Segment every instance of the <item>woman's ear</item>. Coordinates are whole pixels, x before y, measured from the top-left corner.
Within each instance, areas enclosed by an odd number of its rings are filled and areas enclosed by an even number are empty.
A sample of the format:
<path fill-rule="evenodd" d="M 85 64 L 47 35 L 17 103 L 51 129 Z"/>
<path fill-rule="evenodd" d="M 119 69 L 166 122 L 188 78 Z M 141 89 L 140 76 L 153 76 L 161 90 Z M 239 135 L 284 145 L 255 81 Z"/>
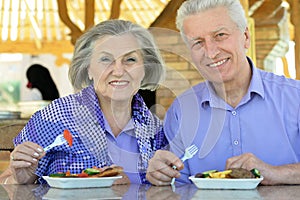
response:
<path fill-rule="evenodd" d="M 89 68 L 88 67 L 87 72 L 89 80 L 93 80 L 93 78 L 90 74 Z"/>

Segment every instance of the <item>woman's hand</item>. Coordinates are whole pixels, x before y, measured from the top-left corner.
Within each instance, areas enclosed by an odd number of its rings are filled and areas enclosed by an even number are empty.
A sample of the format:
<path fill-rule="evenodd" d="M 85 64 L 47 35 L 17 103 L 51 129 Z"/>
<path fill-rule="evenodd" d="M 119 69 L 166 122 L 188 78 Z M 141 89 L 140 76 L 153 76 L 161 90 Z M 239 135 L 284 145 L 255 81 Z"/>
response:
<path fill-rule="evenodd" d="M 44 152 L 42 147 L 35 143 L 31 142 L 24 142 L 23 144 L 17 145 L 10 155 L 10 163 L 9 168 L 12 174 L 12 177 L 8 177 L 14 179 L 14 181 L 8 181 L 8 183 L 27 184 L 34 183 L 37 178 L 36 174 L 35 176 L 35 171 L 38 165 L 38 161 L 43 157 L 44 157 L 46 153 Z"/>

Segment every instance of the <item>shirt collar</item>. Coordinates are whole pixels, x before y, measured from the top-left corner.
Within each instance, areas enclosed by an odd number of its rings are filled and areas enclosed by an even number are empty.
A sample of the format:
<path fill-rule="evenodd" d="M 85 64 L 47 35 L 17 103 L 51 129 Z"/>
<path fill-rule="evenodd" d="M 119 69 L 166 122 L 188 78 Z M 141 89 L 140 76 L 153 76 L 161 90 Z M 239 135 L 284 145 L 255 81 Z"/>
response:
<path fill-rule="evenodd" d="M 264 98 L 264 91 L 262 79 L 261 75 L 259 71 L 253 63 L 251 59 L 248 56 L 247 59 L 251 68 L 252 74 L 252 75 L 249 87 L 247 92 L 243 100 L 241 101 L 245 101 L 250 99 L 252 93 L 255 93 L 259 95 L 263 98 Z M 219 108 L 223 108 L 223 109 L 228 107 L 227 103 L 216 94 L 210 82 L 206 80 L 205 83 L 207 87 L 206 88 L 203 93 L 202 98 L 201 105 L 203 106 L 208 105 L 212 107 Z"/>
<path fill-rule="evenodd" d="M 135 129 L 133 119 L 130 119 L 126 126 L 123 128 L 121 133 L 119 134 L 123 134 L 123 133 L 127 134 L 131 136 L 135 136 L 134 127 Z M 113 136 L 112 130 L 111 129 L 104 115 L 104 124 L 106 132 L 107 133 L 108 133 Z"/>
<path fill-rule="evenodd" d="M 256 93 L 262 97 L 263 99 L 265 95 L 264 90 L 262 78 L 258 68 L 253 64 L 252 60 L 248 57 L 247 58 L 247 59 L 250 65 L 252 72 L 252 76 L 251 80 L 247 94 L 248 95 L 250 96 L 251 93 Z"/>

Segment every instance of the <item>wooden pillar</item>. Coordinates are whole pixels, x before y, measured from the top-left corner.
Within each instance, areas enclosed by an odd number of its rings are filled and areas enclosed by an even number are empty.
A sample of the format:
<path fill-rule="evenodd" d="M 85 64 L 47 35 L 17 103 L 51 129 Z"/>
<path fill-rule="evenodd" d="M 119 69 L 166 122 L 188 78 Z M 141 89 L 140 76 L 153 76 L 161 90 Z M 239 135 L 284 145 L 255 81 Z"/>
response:
<path fill-rule="evenodd" d="M 249 6 L 248 0 L 240 0 L 240 2 L 242 5 L 245 11 L 246 16 L 248 16 L 248 12 Z"/>
<path fill-rule="evenodd" d="M 300 0 L 295 0 L 293 1 L 292 14 L 292 21 L 294 25 L 295 30 L 294 31 L 295 53 L 295 61 L 296 75 L 296 79 L 300 80 Z"/>
<path fill-rule="evenodd" d="M 255 26 L 254 19 L 248 16 L 249 5 L 248 0 L 240 0 L 240 2 L 242 5 L 244 9 L 246 17 L 247 17 L 248 23 L 249 31 L 251 35 L 251 44 L 249 49 L 247 53 L 247 55 L 251 58 L 255 65 L 256 63 L 256 54 L 255 47 L 256 49 L 255 40 Z"/>

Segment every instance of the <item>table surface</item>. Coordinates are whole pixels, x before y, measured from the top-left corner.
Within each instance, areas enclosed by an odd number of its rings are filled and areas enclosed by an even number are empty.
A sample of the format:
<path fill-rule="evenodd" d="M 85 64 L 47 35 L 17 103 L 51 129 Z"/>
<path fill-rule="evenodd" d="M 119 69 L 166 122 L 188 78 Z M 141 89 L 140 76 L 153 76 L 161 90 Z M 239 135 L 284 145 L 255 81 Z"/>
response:
<path fill-rule="evenodd" d="M 65 200 L 72 199 L 83 199 L 87 200 L 104 199 L 113 199 L 138 200 L 143 199 L 147 200 L 166 199 L 179 200 L 184 199 L 188 200 L 193 199 L 213 199 L 217 200 L 224 199 L 252 199 L 261 200 L 259 199 L 268 200 L 291 200 L 300 199 L 300 185 L 263 186 L 259 186 L 255 189 L 247 190 L 209 190 L 197 189 L 193 184 L 177 185 L 175 191 L 172 190 L 171 186 L 159 187 L 148 185 L 139 185 L 133 184 L 129 185 L 115 185 L 111 187 L 103 188 L 68 189 L 63 189 L 51 188 L 47 185 L 0 185 L 0 200 L 16 200 L 18 199 L 27 200 L 46 199 L 44 200 L 61 199 Z"/>

